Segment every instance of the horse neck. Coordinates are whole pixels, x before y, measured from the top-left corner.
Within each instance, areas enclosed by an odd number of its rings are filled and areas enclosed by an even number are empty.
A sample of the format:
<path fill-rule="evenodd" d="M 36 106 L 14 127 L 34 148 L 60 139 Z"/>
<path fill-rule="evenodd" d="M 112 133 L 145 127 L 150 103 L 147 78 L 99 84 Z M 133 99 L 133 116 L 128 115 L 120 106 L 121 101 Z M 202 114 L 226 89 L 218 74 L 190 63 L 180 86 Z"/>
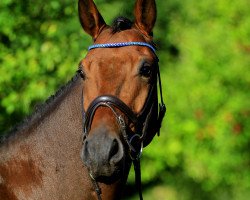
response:
<path fill-rule="evenodd" d="M 84 197 L 88 198 L 83 190 L 90 190 L 87 185 L 91 186 L 91 182 L 86 181 L 87 173 L 80 160 L 81 138 L 82 129 L 81 102 L 81 93 L 82 85 L 80 79 L 78 78 L 63 90 L 53 101 L 49 103 L 48 108 L 44 113 L 36 113 L 34 118 L 30 120 L 30 125 L 29 123 L 18 131 L 10 136 L 4 143 L 0 145 L 0 191 L 5 190 L 0 194 L 0 199 L 11 199 L 9 197 L 14 195 L 13 199 L 81 199 Z"/>
<path fill-rule="evenodd" d="M 0 146 L 8 146 L 10 151 L 13 147 L 18 146 L 29 145 L 29 143 L 38 144 L 45 144 L 50 143 L 52 146 L 71 138 L 76 134 L 80 136 L 81 134 L 81 123 L 82 118 L 80 109 L 81 105 L 80 99 L 81 95 L 81 88 L 82 86 L 80 81 L 77 76 L 76 80 L 70 82 L 54 95 L 47 100 L 33 115 L 22 124 L 17 127 L 15 132 L 10 133 Z"/>

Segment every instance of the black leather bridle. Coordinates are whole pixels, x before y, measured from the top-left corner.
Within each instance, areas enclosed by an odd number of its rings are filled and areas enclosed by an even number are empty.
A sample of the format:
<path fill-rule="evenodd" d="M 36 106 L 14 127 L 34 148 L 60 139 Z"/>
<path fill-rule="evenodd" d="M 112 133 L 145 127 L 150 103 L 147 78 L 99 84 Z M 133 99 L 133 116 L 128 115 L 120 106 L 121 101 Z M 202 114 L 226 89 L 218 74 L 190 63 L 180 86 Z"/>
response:
<path fill-rule="evenodd" d="M 153 77 L 153 82 L 150 89 L 147 99 L 142 110 L 139 114 L 135 114 L 124 102 L 115 96 L 111 95 L 105 95 L 99 96 L 92 101 L 86 111 L 84 111 L 83 104 L 84 101 L 83 92 L 81 101 L 82 105 L 83 129 L 83 141 L 87 138 L 89 131 L 90 133 L 91 126 L 95 112 L 99 107 L 107 107 L 111 110 L 115 117 L 121 131 L 124 140 L 128 146 L 130 157 L 134 165 L 135 175 L 135 179 L 139 194 L 141 200 L 142 200 L 141 180 L 140 161 L 140 157 L 142 152 L 143 146 L 143 141 L 146 139 L 147 135 L 148 122 L 153 109 L 158 109 L 158 105 L 156 103 L 158 102 L 157 87 L 157 79 L 160 93 L 160 100 L 158 116 L 156 122 L 154 131 L 153 135 L 157 133 L 159 134 L 162 121 L 166 112 L 166 108 L 163 100 L 162 89 L 160 74 L 158 63 L 158 59 L 156 55 L 157 61 L 156 68 L 156 77 Z M 115 48 L 127 46 L 145 46 L 151 49 L 155 53 L 155 48 L 151 45 L 147 43 L 141 42 L 127 42 L 123 43 L 96 44 L 89 47 L 89 50 L 97 48 Z M 101 191 L 96 181 L 90 172 L 91 178 L 97 194 L 99 200 L 101 199 Z M 128 124 L 133 124 L 133 131 L 129 128 Z M 127 121 L 125 121 L 124 116 L 126 117 Z"/>

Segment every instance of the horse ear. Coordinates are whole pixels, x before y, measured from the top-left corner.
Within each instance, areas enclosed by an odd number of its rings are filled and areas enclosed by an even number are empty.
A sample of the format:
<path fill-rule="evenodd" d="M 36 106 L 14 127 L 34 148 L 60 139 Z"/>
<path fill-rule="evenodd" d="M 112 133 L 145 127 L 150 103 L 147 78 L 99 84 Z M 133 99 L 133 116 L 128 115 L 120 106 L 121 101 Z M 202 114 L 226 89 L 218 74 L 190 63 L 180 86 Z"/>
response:
<path fill-rule="evenodd" d="M 137 0 L 136 3 L 134 11 L 135 19 L 135 23 L 134 25 L 145 34 L 152 36 L 152 32 L 156 19 L 156 5 L 155 0 Z"/>
<path fill-rule="evenodd" d="M 98 35 L 99 35 L 101 31 L 106 25 L 106 24 L 103 18 L 99 12 L 96 6 L 93 1 L 94 0 L 79 0 L 78 3 L 78 11 L 80 22 L 84 30 L 94 39 L 96 39 Z"/>

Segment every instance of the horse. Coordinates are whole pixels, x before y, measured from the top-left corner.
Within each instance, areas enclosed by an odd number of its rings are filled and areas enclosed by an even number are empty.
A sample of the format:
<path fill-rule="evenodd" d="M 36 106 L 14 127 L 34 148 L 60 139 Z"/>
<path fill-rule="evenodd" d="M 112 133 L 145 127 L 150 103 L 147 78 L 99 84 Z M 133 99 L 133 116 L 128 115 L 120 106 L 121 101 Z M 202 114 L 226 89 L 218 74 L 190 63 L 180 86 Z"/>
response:
<path fill-rule="evenodd" d="M 90 46 L 87 55 L 79 64 L 79 68 L 73 78 L 20 125 L 0 141 L 0 200 L 31 200 L 35 199 L 66 200 L 72 199 L 77 200 L 87 200 L 96 199 L 108 200 L 121 199 L 123 191 L 131 165 L 134 164 L 136 184 L 142 200 L 140 177 L 140 159 L 142 148 L 147 146 L 160 129 L 161 123 L 166 110 L 163 102 L 159 68 L 152 32 L 156 19 L 156 5 L 154 0 L 137 0 L 134 9 L 134 22 L 122 17 L 118 17 L 111 26 L 107 25 L 96 6 L 92 0 L 79 0 L 78 5 L 79 19 L 84 31 L 92 37 L 94 44 Z M 160 87 L 161 102 L 158 106 L 158 89 L 157 82 Z"/>

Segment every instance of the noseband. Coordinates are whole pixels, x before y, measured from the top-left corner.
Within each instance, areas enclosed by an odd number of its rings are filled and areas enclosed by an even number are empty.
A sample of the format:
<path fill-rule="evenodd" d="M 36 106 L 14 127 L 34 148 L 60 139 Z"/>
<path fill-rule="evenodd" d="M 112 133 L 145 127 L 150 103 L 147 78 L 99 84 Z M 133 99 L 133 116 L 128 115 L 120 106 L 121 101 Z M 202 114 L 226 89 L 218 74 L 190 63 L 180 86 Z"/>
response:
<path fill-rule="evenodd" d="M 83 128 L 83 140 L 85 140 L 90 132 L 91 126 L 95 112 L 100 107 L 106 107 L 110 109 L 114 115 L 121 131 L 123 138 L 128 145 L 129 153 L 134 165 L 135 173 L 136 184 L 138 188 L 139 192 L 140 199 L 142 200 L 141 182 L 140 167 L 140 158 L 142 151 L 143 146 L 143 142 L 147 135 L 146 127 L 148 127 L 148 119 L 152 110 L 155 109 L 155 101 L 159 102 L 158 101 L 157 92 L 157 78 L 159 87 L 161 104 L 160 102 L 159 106 L 159 110 L 155 132 L 159 134 L 160 129 L 162 121 L 166 111 L 165 105 L 163 101 L 161 81 L 159 67 L 157 64 L 157 76 L 155 80 L 151 86 L 147 99 L 142 110 L 139 114 L 135 114 L 124 102 L 115 96 L 111 95 L 106 95 L 100 96 L 96 98 L 91 102 L 85 113 L 83 106 L 84 99 L 82 93 L 82 106 Z M 100 48 L 116 48 L 130 46 L 142 46 L 150 48 L 153 52 L 156 55 L 156 49 L 151 45 L 147 43 L 143 42 L 126 42 L 122 43 L 115 43 L 99 44 L 95 44 L 89 47 L 89 51 L 93 49 Z M 101 199 L 101 192 L 99 187 L 95 179 L 90 173 L 91 178 L 95 187 L 97 195 L 99 200 Z M 133 124 L 134 130 L 132 131 L 129 129 L 128 124 Z M 127 118 L 126 122 L 123 116 Z M 158 57 L 156 56 L 157 60 L 158 62 Z"/>

